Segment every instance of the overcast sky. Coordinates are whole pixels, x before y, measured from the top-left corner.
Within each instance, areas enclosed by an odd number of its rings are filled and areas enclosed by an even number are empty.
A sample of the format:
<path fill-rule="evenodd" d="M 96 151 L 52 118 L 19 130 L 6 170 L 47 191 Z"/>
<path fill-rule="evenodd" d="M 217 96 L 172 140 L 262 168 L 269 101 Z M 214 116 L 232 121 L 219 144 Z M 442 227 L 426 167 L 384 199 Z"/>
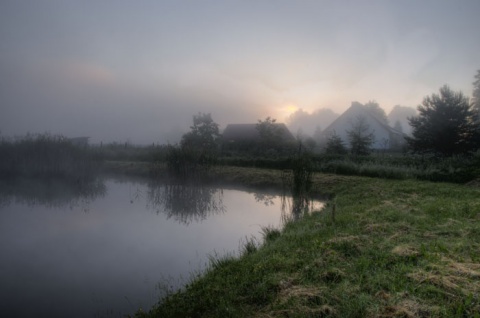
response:
<path fill-rule="evenodd" d="M 397 104 L 416 107 L 426 95 L 436 92 L 444 83 L 471 96 L 473 77 L 480 66 L 480 0 L 319 1 L 201 1 L 134 1 L 0 0 L 0 130 L 2 135 L 19 135 L 44 132 L 69 136 L 91 136 L 92 142 L 129 141 L 133 143 L 177 142 L 179 133 L 187 131 L 193 115 L 199 112 L 210 113 L 223 129 L 227 123 L 249 123 L 270 116 L 281 122 L 298 109 L 312 113 L 321 108 L 330 108 L 337 113 L 343 112 L 354 101 L 376 100 L 387 112 Z"/>

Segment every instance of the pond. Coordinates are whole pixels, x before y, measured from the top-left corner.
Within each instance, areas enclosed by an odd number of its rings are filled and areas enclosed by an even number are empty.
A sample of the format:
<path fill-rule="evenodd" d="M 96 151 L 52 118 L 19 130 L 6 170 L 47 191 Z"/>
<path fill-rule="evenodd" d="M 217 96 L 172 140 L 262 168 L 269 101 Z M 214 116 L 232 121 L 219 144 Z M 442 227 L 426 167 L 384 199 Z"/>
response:
<path fill-rule="evenodd" d="M 229 254 L 238 255 L 243 242 L 254 237 L 260 244 L 262 227 L 281 227 L 283 218 L 288 217 L 285 207 L 290 204 L 277 193 L 247 190 L 155 184 L 143 180 L 125 179 L 106 179 L 85 190 L 52 182 L 36 185 L 28 182 L 28 188 L 3 186 L 0 192 L 0 284 L 1 314 L 6 317 L 117 317 L 133 313 L 139 308 L 148 309 L 157 302 L 166 289 L 178 289 L 193 276 L 206 268 L 210 256 L 220 257 Z M 315 209 L 321 208 L 321 202 L 315 201 Z"/>

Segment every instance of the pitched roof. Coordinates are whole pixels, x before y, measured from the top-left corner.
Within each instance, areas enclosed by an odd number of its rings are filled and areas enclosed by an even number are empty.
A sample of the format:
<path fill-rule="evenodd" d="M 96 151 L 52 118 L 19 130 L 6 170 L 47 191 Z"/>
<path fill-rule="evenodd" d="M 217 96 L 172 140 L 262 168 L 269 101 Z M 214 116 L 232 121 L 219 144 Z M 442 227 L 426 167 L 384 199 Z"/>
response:
<path fill-rule="evenodd" d="M 259 140 L 260 138 L 259 132 L 256 128 L 256 124 L 230 124 L 226 126 L 222 135 L 224 140 L 229 141 L 236 140 L 234 141 L 247 140 Z"/>
<path fill-rule="evenodd" d="M 371 146 L 374 149 L 385 149 L 389 147 L 394 148 L 404 143 L 405 134 L 391 127 L 380 120 L 374 115 L 367 108 L 360 104 L 354 102 L 349 109 L 348 109 L 322 132 L 322 141 L 326 141 L 333 132 L 339 136 L 347 145 L 349 140 L 348 132 L 351 128 L 354 120 L 359 117 L 364 117 L 366 120 L 374 136 L 374 140 Z"/>
<path fill-rule="evenodd" d="M 403 133 L 391 127 L 380 120 L 375 116 L 364 106 L 358 103 L 353 102 L 349 109 L 348 109 L 341 115 L 336 119 L 326 128 L 325 127 L 324 133 L 329 133 L 343 121 L 347 118 L 354 118 L 360 116 L 366 116 L 379 124 L 382 128 L 391 133 L 395 135 L 403 136 Z"/>

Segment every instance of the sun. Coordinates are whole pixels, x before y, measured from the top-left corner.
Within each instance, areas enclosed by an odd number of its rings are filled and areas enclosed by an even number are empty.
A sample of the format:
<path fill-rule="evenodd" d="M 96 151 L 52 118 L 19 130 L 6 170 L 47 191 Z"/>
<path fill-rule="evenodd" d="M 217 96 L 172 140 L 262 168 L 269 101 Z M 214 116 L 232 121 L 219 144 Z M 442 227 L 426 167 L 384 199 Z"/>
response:
<path fill-rule="evenodd" d="M 297 105 L 289 103 L 290 104 L 285 104 L 285 105 L 281 107 L 280 112 L 282 120 L 286 119 L 287 118 L 298 110 L 299 108 Z"/>

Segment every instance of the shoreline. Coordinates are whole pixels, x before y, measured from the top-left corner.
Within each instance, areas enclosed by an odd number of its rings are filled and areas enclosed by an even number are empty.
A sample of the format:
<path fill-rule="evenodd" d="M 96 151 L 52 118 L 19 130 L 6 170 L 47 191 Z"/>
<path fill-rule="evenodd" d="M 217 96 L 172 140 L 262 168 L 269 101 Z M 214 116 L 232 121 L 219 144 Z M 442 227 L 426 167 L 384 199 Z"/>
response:
<path fill-rule="evenodd" d="M 364 177 L 331 175 L 316 173 L 313 179 L 315 190 L 331 198 L 323 209 L 294 222 L 289 222 L 280 230 L 264 229 L 264 244 L 258 245 L 247 242 L 242 255 L 237 258 L 214 259 L 206 272 L 179 291 L 170 294 L 157 305 L 147 311 L 139 310 L 134 317 L 308 317 L 312 316 L 333 317 L 432 317 L 473 316 L 480 312 L 480 189 L 472 186 L 411 180 L 392 180 Z M 226 166 L 213 168 L 214 177 L 226 184 L 231 183 L 262 187 L 281 186 L 281 170 L 230 167 Z"/>

